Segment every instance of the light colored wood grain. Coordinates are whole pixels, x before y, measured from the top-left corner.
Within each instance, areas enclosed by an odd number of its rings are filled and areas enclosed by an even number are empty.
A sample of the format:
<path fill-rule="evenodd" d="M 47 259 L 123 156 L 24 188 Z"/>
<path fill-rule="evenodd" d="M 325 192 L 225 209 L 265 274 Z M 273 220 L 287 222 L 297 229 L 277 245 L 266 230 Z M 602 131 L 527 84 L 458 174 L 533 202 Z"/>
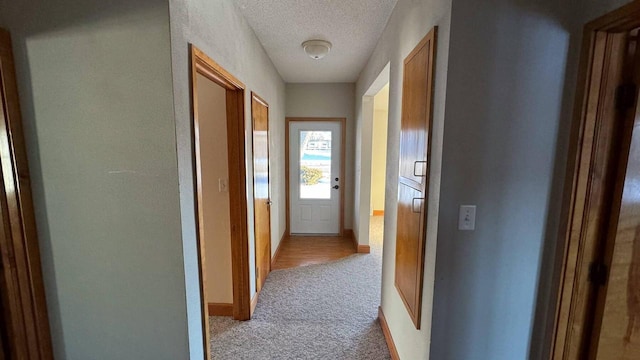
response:
<path fill-rule="evenodd" d="M 34 210 L 30 185 L 30 177 L 23 133 L 17 86 L 10 34 L 0 28 L 0 159 L 1 177 L 3 190 L 0 194 L 0 218 L 4 227 L 0 235 L 1 269 L 0 290 L 2 306 L 2 332 L 7 335 L 5 346 L 11 351 L 11 358 L 20 359 L 52 359 L 53 355 L 40 258 L 39 247 L 35 224 Z"/>
<path fill-rule="evenodd" d="M 375 216 L 384 216 L 384 210 L 373 210 L 372 215 Z"/>
<path fill-rule="evenodd" d="M 380 325 L 382 329 L 392 360 L 399 360 L 400 358 L 392 336 L 382 309 L 382 307 L 379 307 L 378 316 Z"/>
<path fill-rule="evenodd" d="M 437 27 L 434 27 L 419 43 L 404 61 L 404 71 L 400 144 L 400 169 L 398 189 L 398 207 L 395 267 L 395 286 L 416 328 L 420 329 L 422 294 L 426 232 L 426 204 L 429 185 L 429 165 L 432 122 L 433 82 L 434 74 Z"/>
<path fill-rule="evenodd" d="M 254 191 L 254 216 L 256 263 L 256 291 L 259 292 L 264 284 L 271 269 L 271 227 L 270 210 L 271 206 L 270 193 L 269 148 L 269 109 L 268 104 L 264 100 L 254 93 L 252 93 L 252 128 L 254 179 L 253 177 Z"/>
<path fill-rule="evenodd" d="M 356 253 L 356 249 L 351 238 L 338 236 L 334 237 L 310 236 L 286 236 L 281 243 L 282 248 L 273 266 L 273 270 L 285 269 L 294 267 L 325 263 L 331 261 L 340 259 Z"/>

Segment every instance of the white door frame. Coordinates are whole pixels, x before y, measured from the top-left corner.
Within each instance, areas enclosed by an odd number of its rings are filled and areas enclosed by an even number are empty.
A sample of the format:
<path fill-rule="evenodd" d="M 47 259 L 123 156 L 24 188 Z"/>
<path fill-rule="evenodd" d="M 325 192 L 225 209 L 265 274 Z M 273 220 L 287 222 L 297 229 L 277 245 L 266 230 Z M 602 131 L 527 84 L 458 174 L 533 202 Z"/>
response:
<path fill-rule="evenodd" d="M 373 98 L 384 86 L 390 82 L 390 63 L 387 63 L 362 98 L 362 125 L 360 137 L 360 168 L 359 179 L 357 174 L 356 179 L 359 183 L 359 194 L 356 194 L 356 199 L 359 199 L 356 210 L 357 214 L 357 237 L 358 245 L 369 245 L 370 209 L 371 211 L 371 187 L 372 165 L 372 143 L 373 129 L 374 103 Z"/>
<path fill-rule="evenodd" d="M 290 137 L 289 130 L 290 126 L 290 122 L 315 121 L 316 122 L 340 122 L 341 135 L 340 144 L 341 148 L 340 153 L 340 175 L 339 179 L 340 193 L 340 204 L 339 227 L 339 231 L 338 236 L 344 236 L 344 220 L 345 178 L 345 168 L 346 136 L 346 118 L 318 118 L 296 117 L 287 117 L 285 127 L 285 158 L 286 212 L 286 230 L 284 234 L 291 235 L 290 218 L 290 162 L 289 155 L 290 151 L 289 147 Z"/>

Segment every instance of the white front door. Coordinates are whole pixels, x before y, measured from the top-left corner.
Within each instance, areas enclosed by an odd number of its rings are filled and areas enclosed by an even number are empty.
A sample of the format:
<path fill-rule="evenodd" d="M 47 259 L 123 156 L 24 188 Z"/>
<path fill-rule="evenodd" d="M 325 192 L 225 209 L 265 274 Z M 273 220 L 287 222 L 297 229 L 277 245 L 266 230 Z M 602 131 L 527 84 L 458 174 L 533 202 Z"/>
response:
<path fill-rule="evenodd" d="M 337 121 L 291 121 L 289 130 L 290 188 L 290 233 L 295 234 L 338 234 L 340 230 L 340 195 L 342 190 L 340 186 L 341 152 L 341 123 Z"/>

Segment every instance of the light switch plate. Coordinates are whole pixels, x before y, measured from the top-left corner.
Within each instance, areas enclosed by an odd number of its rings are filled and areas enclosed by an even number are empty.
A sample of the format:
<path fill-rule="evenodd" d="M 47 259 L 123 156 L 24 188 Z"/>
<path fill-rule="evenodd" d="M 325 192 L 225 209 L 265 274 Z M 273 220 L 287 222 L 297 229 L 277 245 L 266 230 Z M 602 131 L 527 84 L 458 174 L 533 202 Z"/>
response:
<path fill-rule="evenodd" d="M 470 231 L 475 230 L 476 205 L 461 205 L 460 208 L 459 217 L 458 230 L 466 231 Z"/>

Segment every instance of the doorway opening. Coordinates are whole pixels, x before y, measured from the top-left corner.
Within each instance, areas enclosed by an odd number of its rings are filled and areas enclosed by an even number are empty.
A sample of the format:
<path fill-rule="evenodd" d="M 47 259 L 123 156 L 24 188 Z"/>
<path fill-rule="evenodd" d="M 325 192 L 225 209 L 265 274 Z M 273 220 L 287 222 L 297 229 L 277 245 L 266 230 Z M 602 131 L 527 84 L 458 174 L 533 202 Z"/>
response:
<path fill-rule="evenodd" d="M 637 30 L 640 26 L 640 1 L 636 1 L 589 23 L 585 27 L 574 117 L 571 130 L 570 153 L 565 188 L 571 197 L 565 197 L 562 222 L 563 252 L 550 357 L 554 359 L 640 359 L 640 230 L 640 193 L 637 184 L 640 179 L 640 112 L 638 93 L 640 82 L 640 47 Z"/>
<path fill-rule="evenodd" d="M 378 248 L 382 248 L 384 229 L 385 194 L 387 149 L 387 138 L 389 94 L 389 85 L 388 83 L 373 96 L 372 150 L 371 153 L 371 190 L 370 211 L 371 221 L 369 227 L 369 245 Z"/>
<path fill-rule="evenodd" d="M 358 218 L 358 252 L 369 252 L 372 245 L 382 248 L 384 228 L 384 221 L 386 178 L 387 141 L 387 132 L 389 113 L 389 89 L 390 65 L 388 62 L 362 98 L 361 161 L 360 188 L 360 196 Z"/>
<path fill-rule="evenodd" d="M 194 151 L 194 169 L 198 249 L 199 253 L 200 291 L 203 318 L 204 348 L 209 358 L 209 315 L 226 315 L 238 320 L 249 320 L 251 315 L 247 221 L 247 197 L 245 189 L 246 179 L 244 132 L 244 85 L 195 46 L 191 45 L 191 91 Z"/>

